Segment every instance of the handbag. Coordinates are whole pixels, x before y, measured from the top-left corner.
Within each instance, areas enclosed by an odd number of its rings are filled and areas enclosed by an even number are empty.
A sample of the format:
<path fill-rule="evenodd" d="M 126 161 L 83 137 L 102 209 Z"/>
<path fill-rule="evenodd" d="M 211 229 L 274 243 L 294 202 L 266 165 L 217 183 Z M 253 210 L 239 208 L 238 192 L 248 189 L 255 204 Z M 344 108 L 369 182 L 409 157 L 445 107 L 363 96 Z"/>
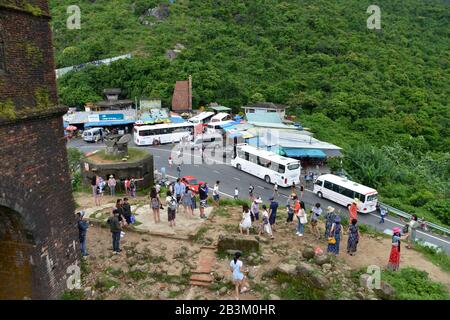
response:
<path fill-rule="evenodd" d="M 336 239 L 333 237 L 329 237 L 328 240 L 328 244 L 333 244 L 331 245 L 336 244 Z"/>
<path fill-rule="evenodd" d="M 304 215 L 300 217 L 300 223 L 302 224 L 306 224 L 308 222 L 306 212 Z"/>

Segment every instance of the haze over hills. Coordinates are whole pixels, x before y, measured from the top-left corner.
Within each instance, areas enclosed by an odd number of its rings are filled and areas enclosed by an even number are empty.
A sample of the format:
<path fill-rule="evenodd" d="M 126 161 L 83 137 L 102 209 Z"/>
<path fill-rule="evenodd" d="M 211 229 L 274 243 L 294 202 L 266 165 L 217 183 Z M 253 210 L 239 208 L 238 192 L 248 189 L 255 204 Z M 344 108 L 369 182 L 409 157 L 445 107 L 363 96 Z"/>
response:
<path fill-rule="evenodd" d="M 57 66 L 62 67 L 132 52 L 135 58 L 116 62 L 110 66 L 92 67 L 65 76 L 58 81 L 61 103 L 81 107 L 85 102 L 101 100 L 102 90 L 107 87 L 122 87 L 129 98 L 144 96 L 161 97 L 165 106 L 169 106 L 175 81 L 193 76 L 194 107 L 214 101 L 236 109 L 253 101 L 263 100 L 292 105 L 300 123 L 312 128 L 318 138 L 337 144 L 345 149 L 344 169 L 355 179 L 378 188 L 384 201 L 446 225 L 450 225 L 450 164 L 449 51 L 450 9 L 447 1 L 430 0 L 376 1 L 381 10 L 381 31 L 367 30 L 368 6 L 374 4 L 370 1 L 342 0 L 267 1 L 212 0 L 170 1 L 136 0 L 78 0 L 81 11 L 81 30 L 66 29 L 67 7 L 73 4 L 71 0 L 50 0 Z M 173 58 L 174 51 L 167 52 L 177 47 L 181 50 Z"/>

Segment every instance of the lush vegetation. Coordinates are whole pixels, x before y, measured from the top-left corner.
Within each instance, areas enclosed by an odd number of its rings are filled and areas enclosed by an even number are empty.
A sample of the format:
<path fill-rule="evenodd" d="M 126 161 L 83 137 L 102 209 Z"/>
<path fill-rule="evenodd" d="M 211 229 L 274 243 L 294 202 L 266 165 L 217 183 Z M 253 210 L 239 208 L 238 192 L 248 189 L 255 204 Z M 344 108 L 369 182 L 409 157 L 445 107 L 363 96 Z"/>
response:
<path fill-rule="evenodd" d="M 69 169 L 71 177 L 72 190 L 74 191 L 78 191 L 81 187 L 82 183 L 81 168 L 81 159 L 85 156 L 82 152 L 75 148 L 68 148 L 68 155 Z"/>
<path fill-rule="evenodd" d="M 448 292 L 443 284 L 437 283 L 430 280 L 427 273 L 413 268 L 404 268 L 397 272 L 382 272 L 382 279 L 392 285 L 396 290 L 396 299 L 401 300 L 448 300 L 449 298 Z"/>
<path fill-rule="evenodd" d="M 81 0 L 77 2 L 81 9 L 81 30 L 66 29 L 67 7 L 73 3 L 69 0 L 51 0 L 57 66 L 62 67 L 131 52 L 135 58 L 116 62 L 110 66 L 90 67 L 63 77 L 58 81 L 61 102 L 73 106 L 81 106 L 86 102 L 100 100 L 104 87 L 121 87 L 129 98 L 144 96 L 161 98 L 165 106 L 169 106 L 175 81 L 185 79 L 191 73 L 194 84 L 194 106 L 200 106 L 215 101 L 236 109 L 250 102 L 263 100 L 288 104 L 299 122 L 313 130 L 318 138 L 334 143 L 344 148 L 343 168 L 355 179 L 379 189 L 383 201 L 432 221 L 450 225 L 450 110 L 447 97 L 450 90 L 448 33 L 450 21 L 450 12 L 444 0 L 377 1 L 381 11 L 381 31 L 368 30 L 366 24 L 369 15 L 366 11 L 372 1 L 340 0 L 333 1 L 317 0 L 287 1 L 267 0 L 177 0 L 169 6 L 170 17 L 158 22 L 154 17 L 145 17 L 151 25 L 144 25 L 138 20 L 145 10 L 169 1 L 145 0 Z M 178 42 L 186 47 L 172 62 L 165 57 L 166 50 L 173 49 Z"/>

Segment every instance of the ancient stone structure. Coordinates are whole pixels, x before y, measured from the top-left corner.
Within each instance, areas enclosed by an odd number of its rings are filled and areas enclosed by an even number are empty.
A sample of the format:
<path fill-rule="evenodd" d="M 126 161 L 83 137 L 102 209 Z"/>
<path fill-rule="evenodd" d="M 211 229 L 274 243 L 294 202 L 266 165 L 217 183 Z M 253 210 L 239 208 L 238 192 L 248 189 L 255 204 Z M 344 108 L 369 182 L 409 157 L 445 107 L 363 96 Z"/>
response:
<path fill-rule="evenodd" d="M 0 222 L 0 299 L 57 299 L 67 287 L 68 267 L 79 265 L 79 255 L 74 202 L 72 197 L 63 127 L 62 115 L 66 112 L 66 108 L 58 107 L 56 90 L 53 51 L 47 0 L 0 0 Z"/>
<path fill-rule="evenodd" d="M 187 81 L 176 81 L 174 92 L 172 98 L 172 111 L 177 112 L 190 112 L 192 109 L 192 78 L 190 75 Z"/>

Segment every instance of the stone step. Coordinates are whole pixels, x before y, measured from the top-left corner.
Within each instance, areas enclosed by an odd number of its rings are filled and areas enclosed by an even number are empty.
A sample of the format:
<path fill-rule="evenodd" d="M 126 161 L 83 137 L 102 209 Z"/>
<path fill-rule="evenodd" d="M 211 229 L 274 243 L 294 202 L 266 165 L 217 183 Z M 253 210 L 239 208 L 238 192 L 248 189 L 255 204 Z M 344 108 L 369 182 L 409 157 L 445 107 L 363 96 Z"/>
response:
<path fill-rule="evenodd" d="M 197 286 L 208 287 L 210 286 L 210 283 L 202 282 L 194 281 L 190 281 L 189 284 L 193 286 Z"/>
<path fill-rule="evenodd" d="M 211 275 L 207 274 L 193 274 L 190 279 L 191 281 L 204 282 L 209 282 L 209 283 L 213 282 L 213 279 Z"/>

